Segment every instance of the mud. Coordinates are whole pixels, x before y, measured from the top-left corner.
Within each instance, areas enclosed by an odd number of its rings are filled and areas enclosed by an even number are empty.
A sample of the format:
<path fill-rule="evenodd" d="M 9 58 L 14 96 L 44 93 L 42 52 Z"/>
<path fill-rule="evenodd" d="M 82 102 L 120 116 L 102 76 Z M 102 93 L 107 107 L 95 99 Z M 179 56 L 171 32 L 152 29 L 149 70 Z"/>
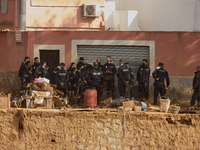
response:
<path fill-rule="evenodd" d="M 198 140 L 200 137 L 200 115 L 182 114 L 175 115 L 173 114 L 169 114 L 149 112 L 140 112 L 142 113 L 130 112 L 124 113 L 110 112 L 107 110 L 83 111 L 52 110 L 12 109 L 8 110 L 0 110 L 0 129 L 1 149 L 13 150 L 42 149 L 73 150 L 71 149 L 98 150 L 117 149 L 122 150 L 151 149 L 155 150 L 170 149 L 199 149 L 199 144 Z"/>

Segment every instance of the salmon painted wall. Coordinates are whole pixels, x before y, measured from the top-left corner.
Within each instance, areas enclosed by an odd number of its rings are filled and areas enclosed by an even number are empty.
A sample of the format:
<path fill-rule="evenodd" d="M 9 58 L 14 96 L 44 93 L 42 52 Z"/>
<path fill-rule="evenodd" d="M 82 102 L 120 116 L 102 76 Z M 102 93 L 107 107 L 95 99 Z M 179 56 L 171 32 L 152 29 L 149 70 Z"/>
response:
<path fill-rule="evenodd" d="M 23 48 L 25 50 L 27 45 L 27 55 L 33 58 L 33 44 L 65 44 L 66 52 L 65 54 L 66 62 L 65 62 L 68 67 L 71 62 L 71 41 L 74 40 L 86 39 L 91 40 L 146 40 L 155 41 L 155 64 L 161 62 L 165 63 L 165 69 L 169 71 L 170 76 L 193 76 L 195 67 L 200 64 L 200 58 L 199 60 L 200 54 L 199 50 L 200 44 L 200 32 L 131 32 L 109 31 L 97 31 L 99 32 L 91 31 L 40 31 L 34 32 L 26 32 L 23 34 L 23 38 L 24 42 L 22 42 Z M 1 45 L 10 43 L 9 47 L 7 44 L 7 51 L 10 51 L 9 54 L 13 51 L 17 48 L 13 40 L 9 40 L 8 36 L 13 39 L 14 34 L 9 32 L 5 33 L 0 33 L 0 39 L 2 39 L 6 37 L 8 41 L 4 40 L 4 42 L 0 42 L 0 47 L 6 47 Z M 22 60 L 21 59 L 26 55 L 25 51 L 22 57 L 19 53 L 16 58 L 15 62 L 20 62 L 15 64 L 10 63 L 6 64 L 11 69 L 13 69 L 13 71 L 17 71 Z M 7 68 L 0 64 L 0 70 L 7 70 Z M 7 55 L 3 57 L 3 61 L 10 57 Z M 26 37 L 25 33 L 27 33 L 27 37 Z M 28 39 L 26 41 L 24 38 Z M 11 67 L 10 65 L 14 65 Z M 0 50 L 3 51 L 3 49 Z"/>
<path fill-rule="evenodd" d="M 1 12 L 0 15 L 0 31 L 3 30 L 9 29 L 10 30 L 18 29 L 19 27 L 19 10 L 18 12 L 19 8 L 19 0 L 8 0 L 7 11 L 7 13 L 2 14 Z"/>
<path fill-rule="evenodd" d="M 95 4 L 99 4 L 104 5 L 104 0 L 92 0 L 94 1 L 86 0 L 77 0 L 71 1 L 61 0 L 57 1 L 53 0 L 27 0 L 26 5 L 26 24 L 27 30 L 34 29 L 67 29 L 71 29 L 76 30 L 74 29 L 83 30 L 104 30 L 101 26 L 102 17 L 96 18 L 82 18 L 82 4 L 86 4 L 90 3 Z"/>
<path fill-rule="evenodd" d="M 22 35 L 22 42 L 20 43 L 16 43 L 15 40 L 15 32 L 6 32 L 4 33 L 0 32 L 0 68 L 1 71 L 18 71 L 19 67 L 20 64 L 21 66 L 21 63 L 26 55 L 27 55 L 27 48 L 28 34 L 27 32 L 23 32 Z"/>

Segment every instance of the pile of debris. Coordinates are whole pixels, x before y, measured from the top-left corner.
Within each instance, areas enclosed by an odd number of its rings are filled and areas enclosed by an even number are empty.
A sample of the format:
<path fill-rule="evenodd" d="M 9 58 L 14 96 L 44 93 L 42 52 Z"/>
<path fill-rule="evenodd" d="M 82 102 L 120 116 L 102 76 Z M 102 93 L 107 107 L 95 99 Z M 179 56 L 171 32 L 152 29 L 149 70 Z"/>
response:
<path fill-rule="evenodd" d="M 36 78 L 33 83 L 27 85 L 27 87 L 25 92 L 19 99 L 15 98 L 12 102 L 11 106 L 15 108 L 45 108 L 47 109 L 60 108 L 66 105 L 67 105 L 67 100 L 59 97 L 65 94 L 64 93 L 56 89 L 57 87 L 56 85 L 52 85 L 50 84 L 48 79 L 44 78 Z"/>

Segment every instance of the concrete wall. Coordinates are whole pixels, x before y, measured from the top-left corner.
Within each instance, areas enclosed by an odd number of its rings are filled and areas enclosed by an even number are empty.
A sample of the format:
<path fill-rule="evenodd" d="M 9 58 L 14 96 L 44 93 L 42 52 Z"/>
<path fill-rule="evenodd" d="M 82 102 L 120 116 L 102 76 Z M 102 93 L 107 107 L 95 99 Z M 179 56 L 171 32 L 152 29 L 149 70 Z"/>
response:
<path fill-rule="evenodd" d="M 143 31 L 199 31 L 200 29 L 200 25 L 199 27 L 200 21 L 200 1 L 196 0 L 175 0 L 177 1 L 171 0 L 119 0 L 107 0 L 110 1 L 114 1 L 116 4 L 116 10 L 137 10 L 138 12 L 139 28 Z"/>
<path fill-rule="evenodd" d="M 51 1 L 43 0 L 27 0 L 26 4 L 26 24 L 27 30 L 41 30 L 45 29 L 46 30 L 59 29 L 66 30 L 64 29 L 71 30 L 103 30 L 103 28 L 101 25 L 101 21 L 103 21 L 102 17 L 95 18 L 91 17 L 87 18 L 82 18 L 82 4 L 99 4 L 104 5 L 104 0 L 87 1 L 83 0 L 69 1 L 71 2 L 64 0 L 57 1 L 49 0 Z"/>
<path fill-rule="evenodd" d="M 55 110 L 33 110 L 11 109 L 9 110 L 0 110 L 0 115 L 1 119 L 0 124 L 0 138 L 2 139 L 0 142 L 2 149 L 12 150 L 14 147 L 16 150 L 35 149 L 46 149 L 51 150 L 55 149 L 72 150 L 76 149 L 81 150 L 136 150 L 151 149 L 155 150 L 166 149 L 199 149 L 199 143 L 198 139 L 200 138 L 199 122 L 200 120 L 199 115 L 184 114 L 178 115 L 159 113 L 126 113 L 108 112 L 103 111 L 103 110 L 87 112 L 82 111 L 80 112 L 75 112 Z"/>

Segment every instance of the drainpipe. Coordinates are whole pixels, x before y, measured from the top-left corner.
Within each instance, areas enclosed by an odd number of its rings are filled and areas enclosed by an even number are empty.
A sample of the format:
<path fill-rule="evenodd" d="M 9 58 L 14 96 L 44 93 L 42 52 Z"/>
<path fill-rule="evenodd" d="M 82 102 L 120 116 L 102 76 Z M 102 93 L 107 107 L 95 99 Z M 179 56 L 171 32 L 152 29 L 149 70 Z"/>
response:
<path fill-rule="evenodd" d="M 19 30 L 26 30 L 26 0 L 19 0 Z"/>

